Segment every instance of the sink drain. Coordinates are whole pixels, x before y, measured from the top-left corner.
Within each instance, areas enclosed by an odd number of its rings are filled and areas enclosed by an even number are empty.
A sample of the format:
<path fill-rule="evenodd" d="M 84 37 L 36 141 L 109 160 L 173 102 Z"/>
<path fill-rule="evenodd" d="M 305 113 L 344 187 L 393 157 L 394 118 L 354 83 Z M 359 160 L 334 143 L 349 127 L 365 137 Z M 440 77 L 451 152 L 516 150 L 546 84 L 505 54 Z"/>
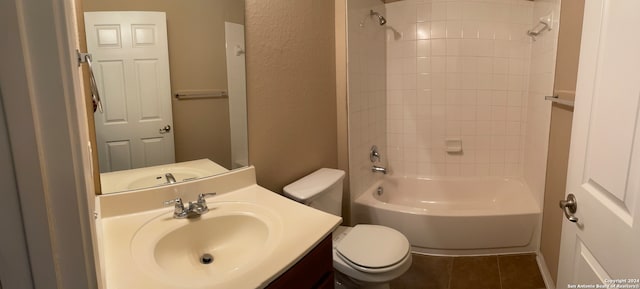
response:
<path fill-rule="evenodd" d="M 210 254 L 206 253 L 208 254 L 203 254 L 200 258 L 201 265 L 202 264 L 206 264 L 204 265 L 210 264 L 214 261 L 214 257 Z"/>

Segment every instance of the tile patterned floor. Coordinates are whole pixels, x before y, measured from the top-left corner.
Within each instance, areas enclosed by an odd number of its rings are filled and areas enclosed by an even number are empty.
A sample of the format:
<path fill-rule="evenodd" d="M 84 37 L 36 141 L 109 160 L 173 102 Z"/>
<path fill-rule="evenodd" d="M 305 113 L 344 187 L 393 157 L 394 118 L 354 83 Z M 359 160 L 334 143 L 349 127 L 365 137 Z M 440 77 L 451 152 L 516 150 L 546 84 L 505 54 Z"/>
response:
<path fill-rule="evenodd" d="M 467 257 L 451 257 L 429 256 L 414 254 L 411 268 L 403 276 L 391 282 L 391 289 L 545 289 L 544 283 L 536 262 L 535 254 L 502 255 Z"/>

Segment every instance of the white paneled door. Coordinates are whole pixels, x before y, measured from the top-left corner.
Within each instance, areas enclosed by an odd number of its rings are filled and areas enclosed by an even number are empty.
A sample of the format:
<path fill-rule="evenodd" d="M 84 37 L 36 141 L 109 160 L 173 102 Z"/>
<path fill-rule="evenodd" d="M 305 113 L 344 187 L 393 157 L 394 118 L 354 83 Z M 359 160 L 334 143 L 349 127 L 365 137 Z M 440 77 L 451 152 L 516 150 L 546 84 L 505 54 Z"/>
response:
<path fill-rule="evenodd" d="M 165 12 L 84 12 L 88 52 L 92 54 L 94 70 L 104 109 L 95 113 L 95 122 L 100 171 L 107 172 L 171 163 L 175 160 L 168 50 Z"/>
<path fill-rule="evenodd" d="M 640 0 L 587 0 L 585 9 L 569 166 L 567 192 L 575 195 L 577 211 L 573 214 L 578 220 L 574 222 L 564 218 L 557 288 L 640 288 L 640 114 L 640 40 L 638 36 Z M 572 214 L 567 207 L 567 214 Z"/>

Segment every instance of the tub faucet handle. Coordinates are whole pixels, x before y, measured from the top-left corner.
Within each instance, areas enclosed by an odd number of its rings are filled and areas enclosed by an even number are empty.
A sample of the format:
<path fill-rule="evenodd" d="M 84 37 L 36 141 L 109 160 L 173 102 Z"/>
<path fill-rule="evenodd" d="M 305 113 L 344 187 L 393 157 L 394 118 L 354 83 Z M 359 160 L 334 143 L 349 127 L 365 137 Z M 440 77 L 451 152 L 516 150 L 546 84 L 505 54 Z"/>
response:
<path fill-rule="evenodd" d="M 380 152 L 379 154 L 378 147 L 375 145 L 373 145 L 370 150 L 370 160 L 372 163 L 379 162 L 381 157 Z"/>

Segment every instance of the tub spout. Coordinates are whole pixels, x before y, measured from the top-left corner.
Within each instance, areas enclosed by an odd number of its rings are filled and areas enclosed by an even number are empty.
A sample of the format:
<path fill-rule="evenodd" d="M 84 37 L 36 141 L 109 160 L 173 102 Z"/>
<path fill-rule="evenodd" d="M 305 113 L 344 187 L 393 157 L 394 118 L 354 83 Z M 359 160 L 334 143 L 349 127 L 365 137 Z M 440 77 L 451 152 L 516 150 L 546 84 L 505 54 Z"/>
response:
<path fill-rule="evenodd" d="M 374 165 L 372 167 L 372 172 L 379 172 L 383 174 L 387 174 L 387 169 L 384 167 L 382 167 Z"/>

